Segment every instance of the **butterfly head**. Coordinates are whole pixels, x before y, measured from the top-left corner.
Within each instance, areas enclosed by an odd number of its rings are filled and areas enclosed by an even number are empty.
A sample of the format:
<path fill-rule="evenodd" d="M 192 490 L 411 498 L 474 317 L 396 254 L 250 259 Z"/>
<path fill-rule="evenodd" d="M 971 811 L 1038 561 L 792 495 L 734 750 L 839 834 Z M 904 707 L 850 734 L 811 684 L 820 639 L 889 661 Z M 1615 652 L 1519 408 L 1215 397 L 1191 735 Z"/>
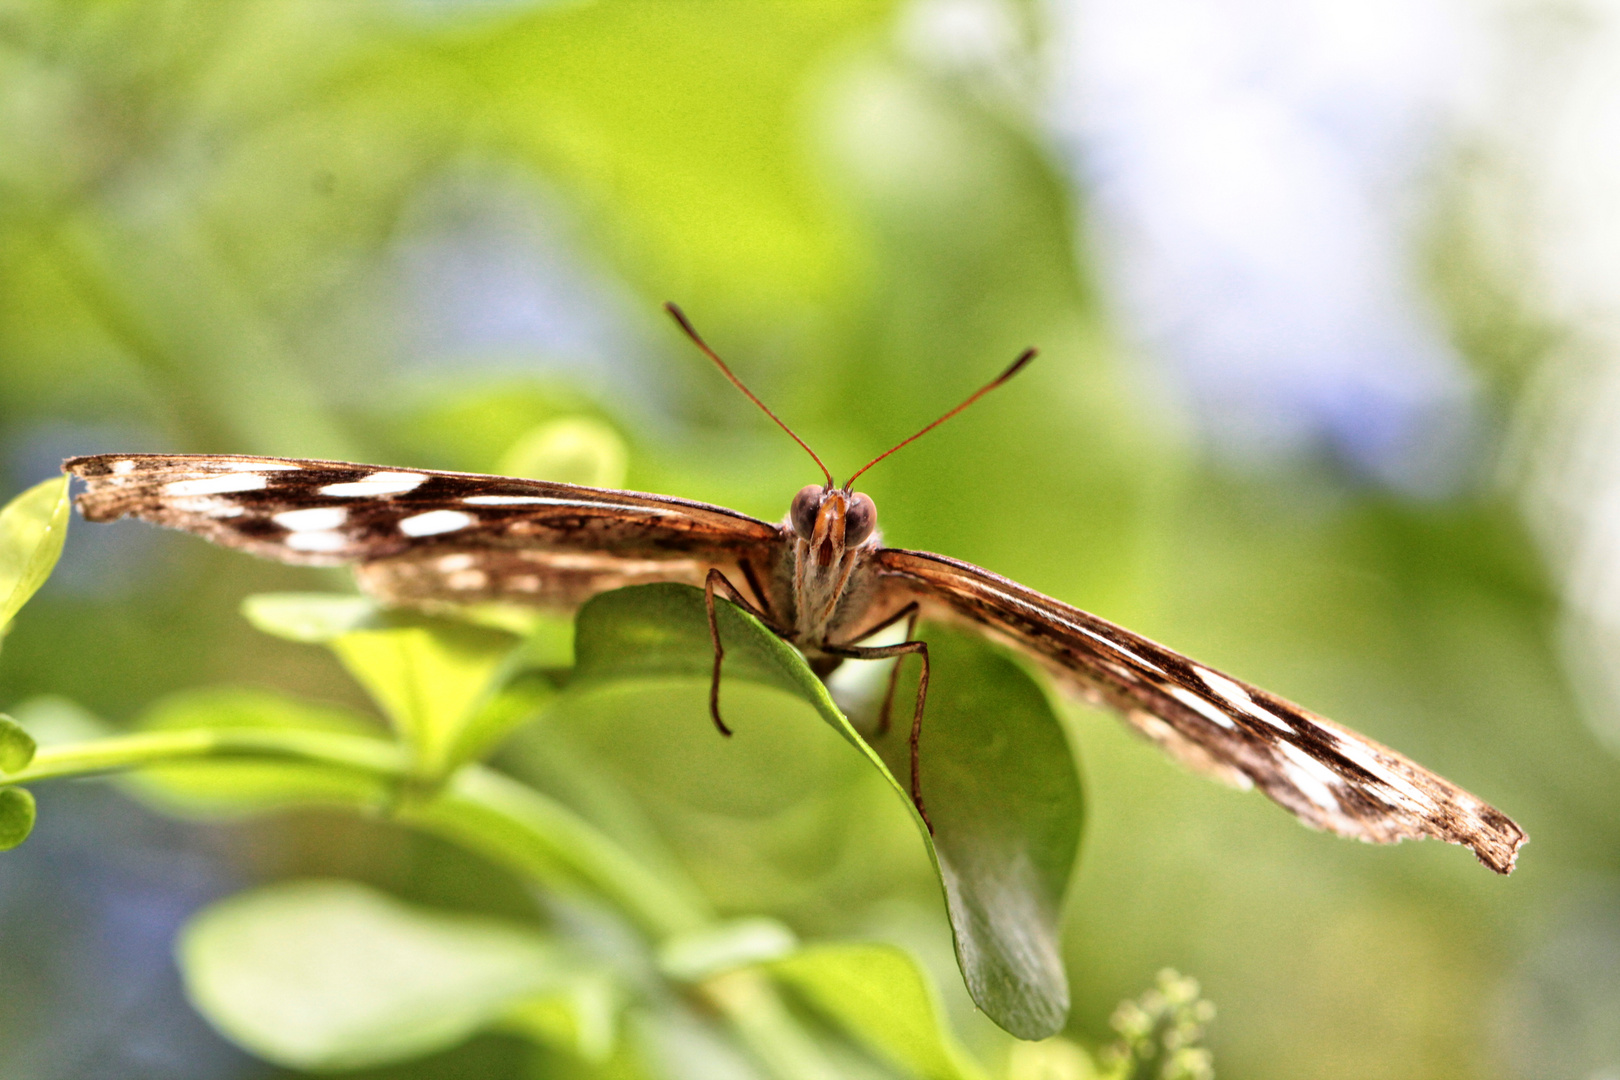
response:
<path fill-rule="evenodd" d="M 800 539 L 808 543 L 817 565 L 827 567 L 838 562 L 844 551 L 859 546 L 874 535 L 876 523 L 876 507 L 870 496 L 843 488 L 811 484 L 801 489 L 792 502 L 789 514 L 789 524 Z"/>

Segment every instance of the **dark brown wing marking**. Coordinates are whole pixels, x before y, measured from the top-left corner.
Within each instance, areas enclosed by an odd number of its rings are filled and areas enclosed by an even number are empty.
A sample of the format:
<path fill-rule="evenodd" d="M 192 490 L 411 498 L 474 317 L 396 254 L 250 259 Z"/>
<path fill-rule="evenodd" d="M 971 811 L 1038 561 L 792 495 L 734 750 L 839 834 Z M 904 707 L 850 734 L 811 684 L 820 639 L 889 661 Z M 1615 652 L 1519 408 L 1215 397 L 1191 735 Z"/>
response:
<path fill-rule="evenodd" d="M 1501 874 L 1510 872 L 1526 835 L 1515 823 L 1494 808 L 1396 752 L 1258 688 L 1215 671 L 1129 631 L 967 563 L 923 552 L 882 548 L 872 561 L 897 603 L 906 595 L 921 601 L 926 614 L 970 621 L 1036 658 L 1086 697 L 1118 710 L 1143 733 L 1192 766 L 1246 786 L 1252 783 L 1310 826 L 1371 842 L 1386 843 L 1427 836 L 1470 847 L 1484 864 Z"/>
<path fill-rule="evenodd" d="M 504 599 L 572 605 L 609 587 L 651 581 L 702 582 L 708 565 L 734 566 L 745 558 L 768 566 L 781 544 L 781 527 L 720 507 L 664 496 L 497 476 L 382 467 L 344 462 L 221 455 L 101 455 L 69 459 L 63 469 L 87 481 L 77 505 L 88 520 L 105 521 L 131 516 L 282 562 L 312 565 L 356 563 L 366 588 L 398 602 Z"/>
<path fill-rule="evenodd" d="M 418 552 L 361 563 L 354 570 L 364 591 L 392 605 L 424 606 L 494 602 L 569 610 L 602 592 L 632 585 L 673 582 L 701 587 L 711 566 L 731 575 L 736 570 L 737 562 L 720 556 L 708 558 L 640 558 L 528 549 L 445 547 L 426 554 Z"/>

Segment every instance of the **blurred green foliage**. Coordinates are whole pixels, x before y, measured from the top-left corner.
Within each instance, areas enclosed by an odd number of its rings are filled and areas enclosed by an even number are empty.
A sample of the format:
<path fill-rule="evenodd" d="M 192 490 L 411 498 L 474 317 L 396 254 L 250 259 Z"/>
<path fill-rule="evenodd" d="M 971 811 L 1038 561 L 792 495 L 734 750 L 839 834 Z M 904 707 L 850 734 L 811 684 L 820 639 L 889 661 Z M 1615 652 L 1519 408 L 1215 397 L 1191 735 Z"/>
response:
<path fill-rule="evenodd" d="M 159 449 L 345 457 L 407 466 L 490 469 L 543 424 L 577 417 L 613 427 L 628 443 L 626 484 L 779 517 L 810 464 L 658 321 L 657 303 L 677 298 L 746 381 L 842 472 L 912 431 L 1033 342 L 1043 356 L 1019 381 L 865 478 L 889 541 L 968 559 L 1135 628 L 1391 744 L 1512 813 L 1535 840 L 1506 882 L 1441 844 L 1375 850 L 1308 833 L 1268 803 L 1188 777 L 1105 718 L 1075 706 L 1064 719 L 1086 765 L 1087 828 L 1063 937 L 1074 997 L 1069 1034 L 1090 1045 L 1111 1040 L 1106 1018 L 1166 963 L 1197 974 L 1223 1014 L 1210 1039 L 1223 1073 L 1255 1078 L 1508 1076 L 1525 1029 L 1512 1011 L 1540 947 L 1617 868 L 1620 768 L 1581 727 L 1549 641 L 1554 601 L 1509 500 L 1490 491 L 1419 505 L 1360 488 L 1311 461 L 1258 476 L 1208 467 L 1111 332 L 1074 239 L 1085 214 L 1021 110 L 972 83 L 931 72 L 895 45 L 892 4 L 751 2 L 510 4 L 12 0 L 0 4 L 0 478 L 9 494 L 45 479 L 67 453 Z M 499 764 L 695 883 L 722 915 L 771 915 L 806 939 L 852 937 L 901 944 L 922 960 L 967 1051 L 1012 1070 L 1005 1040 L 966 1004 L 928 862 L 892 796 L 829 732 L 770 752 L 768 790 L 720 758 L 697 691 L 602 725 L 519 728 L 502 747 Z M 369 712 L 335 658 L 257 633 L 236 611 L 248 592 L 343 587 L 340 575 L 257 564 L 192 539 L 79 527 L 56 577 L 29 606 L 0 651 L 0 703 L 39 735 L 61 694 L 121 728 L 173 691 L 243 683 Z M 353 878 L 415 903 L 535 923 L 532 901 L 508 870 L 393 826 L 310 811 L 184 833 L 235 884 L 308 876 Z M 0 1059 L 14 1075 L 83 1045 L 61 975 L 103 946 L 49 913 L 46 891 L 19 882 L 0 911 L 0 944 L 31 959 L 0 966 Z M 484 278 L 452 288 L 489 233 L 561 264 L 573 315 L 618 335 L 428 333 L 501 296 Z M 1439 299 L 1504 396 L 1529 380 L 1501 375 L 1485 306 L 1452 266 Z M 427 1063 L 365 1076 L 524 1075 L 527 1055 L 492 1036 Z M 129 839 L 120 803 L 92 803 L 77 831 Z M 79 794 L 39 787 L 44 829 Z M 1534 342 L 1508 358 L 1530 372 Z M 708 1046 L 684 1028 L 665 1043 Z"/>

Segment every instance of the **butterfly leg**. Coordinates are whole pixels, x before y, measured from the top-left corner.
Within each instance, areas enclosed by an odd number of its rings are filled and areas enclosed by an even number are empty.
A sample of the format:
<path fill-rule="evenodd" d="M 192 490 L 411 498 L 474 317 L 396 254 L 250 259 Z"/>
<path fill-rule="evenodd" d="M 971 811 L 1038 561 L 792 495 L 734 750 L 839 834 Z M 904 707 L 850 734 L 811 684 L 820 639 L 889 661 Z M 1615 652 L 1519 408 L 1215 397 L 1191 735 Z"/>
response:
<path fill-rule="evenodd" d="M 770 627 L 775 629 L 772 620 L 747 600 L 730 580 L 718 568 L 710 568 L 705 581 L 705 604 L 708 627 L 714 654 L 709 701 L 711 718 L 720 733 L 728 738 L 733 732 L 721 719 L 719 708 L 719 691 L 724 651 L 719 632 L 716 608 L 716 591 L 723 591 L 728 600 Z"/>
<path fill-rule="evenodd" d="M 898 658 L 914 653 L 919 656 L 921 663 L 918 690 L 909 739 L 910 767 L 910 794 L 919 813 L 932 835 L 934 830 L 923 800 L 920 784 L 920 734 L 929 681 L 930 667 L 927 642 L 909 640 L 894 645 L 870 647 L 849 645 L 837 646 L 829 644 L 822 647 L 824 652 L 852 659 L 871 660 Z"/>
<path fill-rule="evenodd" d="M 873 626 L 852 638 L 853 643 L 869 638 L 902 620 L 906 620 L 905 638 L 909 641 L 914 638 L 920 608 L 915 600 Z M 897 690 L 901 662 L 898 658 L 890 670 L 887 688 L 880 708 L 875 737 L 886 735 L 890 727 L 893 700 Z"/>
<path fill-rule="evenodd" d="M 751 563 L 747 558 L 741 558 L 738 565 L 740 570 L 758 602 L 758 610 L 764 614 L 760 616 L 765 625 L 775 628 L 771 606 L 768 595 L 763 589 Z"/>

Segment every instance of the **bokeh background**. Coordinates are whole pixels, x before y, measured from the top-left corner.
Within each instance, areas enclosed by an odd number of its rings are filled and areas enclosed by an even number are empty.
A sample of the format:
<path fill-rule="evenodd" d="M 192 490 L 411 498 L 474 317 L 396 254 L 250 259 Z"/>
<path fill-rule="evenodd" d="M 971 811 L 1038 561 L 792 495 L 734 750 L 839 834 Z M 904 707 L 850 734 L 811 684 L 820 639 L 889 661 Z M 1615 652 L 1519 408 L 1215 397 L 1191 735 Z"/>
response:
<path fill-rule="evenodd" d="M 889 541 L 971 560 L 1123 623 L 1394 745 L 1513 814 L 1534 840 L 1507 881 L 1439 843 L 1378 850 L 1308 832 L 1268 803 L 1191 777 L 1101 714 L 1072 709 L 1090 815 L 1066 927 L 1076 1039 L 1106 1040 L 1108 1012 L 1168 964 L 1198 976 L 1221 1011 L 1211 1041 L 1223 1077 L 1616 1079 L 1620 1070 L 1620 6 L 1609 0 L 1198 0 L 458 3 L 447 0 L 8 0 L 0 5 L 0 489 L 8 495 L 51 475 L 65 455 L 115 450 L 239 451 L 490 471 L 523 435 L 562 417 L 593 417 L 625 441 L 628 486 L 714 501 L 774 520 L 815 469 L 668 326 L 657 305 L 677 299 L 750 384 L 843 474 L 949 406 L 1031 343 L 1043 354 L 1021 379 L 867 477 Z M 439 906 L 522 913 L 532 902 L 503 874 L 445 846 L 332 814 L 221 825 L 173 820 L 100 783 L 42 787 L 39 832 L 0 862 L 0 1073 L 13 1080 L 272 1076 L 212 1033 L 184 1002 L 168 951 L 175 928 L 200 904 L 261 880 L 339 873 Z M 123 725 L 170 692 L 224 683 L 277 687 L 319 700 L 362 702 L 325 654 L 256 635 L 236 612 L 250 591 L 348 587 L 342 575 L 269 566 L 150 529 L 77 525 L 56 575 L 0 653 L 0 708 L 60 722 Z M 877 935 L 904 941 L 935 966 L 963 1012 L 943 922 L 919 852 L 899 850 L 862 776 L 818 759 L 763 800 L 715 796 L 742 779 L 684 774 L 619 742 L 602 747 L 724 909 L 780 915 L 808 936 Z M 522 1076 L 512 1047 L 488 1038 L 444 1058 L 375 1076 Z M 518 735 L 507 766 L 543 780 L 569 768 Z"/>

